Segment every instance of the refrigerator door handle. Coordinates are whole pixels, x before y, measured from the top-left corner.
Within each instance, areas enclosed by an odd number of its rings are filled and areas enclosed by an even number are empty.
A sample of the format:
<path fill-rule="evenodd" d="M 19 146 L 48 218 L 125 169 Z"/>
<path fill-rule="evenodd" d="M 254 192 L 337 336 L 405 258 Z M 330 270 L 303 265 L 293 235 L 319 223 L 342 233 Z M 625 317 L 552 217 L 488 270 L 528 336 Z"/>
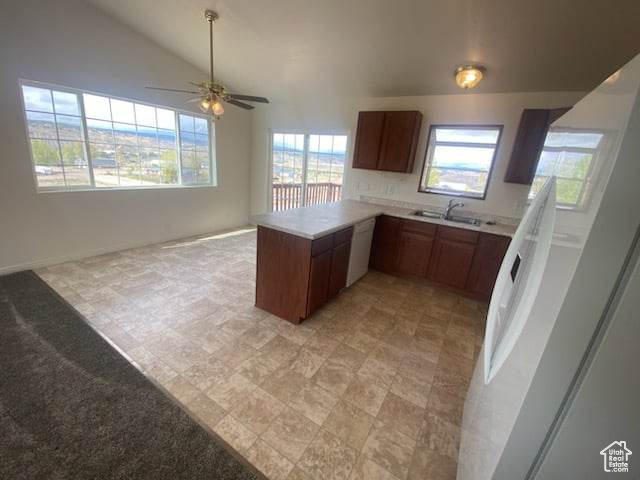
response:
<path fill-rule="evenodd" d="M 485 385 L 490 382 L 505 362 L 524 328 L 540 286 L 550 250 L 554 230 L 556 206 L 556 177 L 550 177 L 534 199 L 516 231 L 503 260 L 493 291 L 489 308 L 483 349 L 484 377 Z"/>

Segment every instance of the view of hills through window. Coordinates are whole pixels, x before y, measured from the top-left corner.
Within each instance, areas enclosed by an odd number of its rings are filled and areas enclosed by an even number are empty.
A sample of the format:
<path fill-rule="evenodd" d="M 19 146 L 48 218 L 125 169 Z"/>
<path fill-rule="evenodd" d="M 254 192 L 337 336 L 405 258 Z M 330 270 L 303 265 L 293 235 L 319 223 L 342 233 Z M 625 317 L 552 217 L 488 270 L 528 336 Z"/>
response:
<path fill-rule="evenodd" d="M 433 125 L 430 132 L 429 140 L 420 187 L 421 192 L 449 194 L 474 198 L 484 198 L 486 193 L 490 174 L 501 132 L 502 126 L 439 126 Z"/>
<path fill-rule="evenodd" d="M 183 114 L 170 109 L 83 92 L 52 89 L 37 85 L 23 84 L 22 88 L 33 163 L 38 187 L 46 189 L 102 188 L 125 188 L 212 184 L 209 122 L 207 118 L 191 114 Z"/>
<path fill-rule="evenodd" d="M 347 148 L 347 135 L 296 134 L 290 133 L 274 133 L 272 139 L 272 206 L 274 211 L 321 203 L 331 202 L 340 200 L 342 193 L 342 185 Z"/>
<path fill-rule="evenodd" d="M 533 198 L 543 186 L 549 176 L 556 175 L 556 191 L 557 205 L 563 208 L 582 208 L 586 203 L 593 186 L 595 177 L 592 166 L 596 163 L 592 161 L 603 143 L 604 133 L 595 131 L 564 130 L 560 128 L 551 128 L 547 135 L 538 163 L 534 180 L 529 193 L 529 200 Z"/>

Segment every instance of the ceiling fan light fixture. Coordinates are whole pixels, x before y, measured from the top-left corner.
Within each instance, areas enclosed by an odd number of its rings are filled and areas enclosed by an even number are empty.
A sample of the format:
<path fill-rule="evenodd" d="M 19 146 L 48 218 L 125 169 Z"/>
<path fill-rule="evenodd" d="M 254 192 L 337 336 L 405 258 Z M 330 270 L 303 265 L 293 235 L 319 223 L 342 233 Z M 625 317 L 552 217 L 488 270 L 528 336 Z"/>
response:
<path fill-rule="evenodd" d="M 209 10 L 205 10 L 205 18 L 209 25 L 209 79 L 199 82 L 188 82 L 193 86 L 190 90 L 147 86 L 148 89 L 180 93 L 194 94 L 199 96 L 189 101 L 197 102 L 197 106 L 204 114 L 211 115 L 212 120 L 217 120 L 224 114 L 225 110 L 223 104 L 225 102 L 240 108 L 247 110 L 253 110 L 254 106 L 245 102 L 269 103 L 267 98 L 258 96 L 239 94 L 228 92 L 224 85 L 216 83 L 214 75 L 214 45 L 213 24 L 219 17 L 215 11 Z M 197 88 L 196 92 L 193 87 Z"/>
<path fill-rule="evenodd" d="M 221 116 L 224 112 L 224 108 L 221 101 L 217 99 L 211 104 L 211 110 L 213 114 L 217 117 Z"/>
<path fill-rule="evenodd" d="M 454 73 L 455 80 L 458 86 L 466 90 L 473 88 L 482 80 L 486 71 L 484 67 L 477 65 L 464 65 L 457 68 Z"/>
<path fill-rule="evenodd" d="M 211 101 L 207 98 L 202 98 L 198 103 L 198 105 L 201 111 L 205 114 L 209 112 L 211 105 Z"/>

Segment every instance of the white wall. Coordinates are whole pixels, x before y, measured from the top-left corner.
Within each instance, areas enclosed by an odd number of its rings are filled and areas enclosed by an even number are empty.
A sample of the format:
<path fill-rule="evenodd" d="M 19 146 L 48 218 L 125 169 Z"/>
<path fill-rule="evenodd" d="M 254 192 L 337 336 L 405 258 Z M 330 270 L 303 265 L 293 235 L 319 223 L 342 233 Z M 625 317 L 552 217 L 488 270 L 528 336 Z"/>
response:
<path fill-rule="evenodd" d="M 2 2 L 0 9 L 0 256 L 0 272 L 4 272 L 139 245 L 246 224 L 249 210 L 251 139 L 251 114 L 229 106 L 222 120 L 216 124 L 216 141 L 218 172 L 218 187 L 210 188 L 53 193 L 36 193 L 31 167 L 23 117 L 20 107 L 18 78 L 41 81 L 186 109 L 187 104 L 182 95 L 151 92 L 143 87 L 149 84 L 179 87 L 206 75 L 82 0 L 62 0 L 50 1 L 22 0 L 18 2 Z"/>
<path fill-rule="evenodd" d="M 521 113 L 524 108 L 552 108 L 572 105 L 585 94 L 578 92 L 541 92 L 536 93 L 482 94 L 438 95 L 431 96 L 348 99 L 339 102 L 320 97 L 311 99 L 293 99 L 290 105 L 283 106 L 275 105 L 257 112 L 254 117 L 253 132 L 252 188 L 251 209 L 253 214 L 264 212 L 267 208 L 269 180 L 268 163 L 268 129 L 309 130 L 323 132 L 350 131 L 350 148 L 352 152 L 358 110 L 420 110 L 424 115 L 413 174 L 387 173 L 347 168 L 345 174 L 345 196 L 350 197 L 361 195 L 429 205 L 443 206 L 450 197 L 417 192 L 426 146 L 426 139 L 430 124 L 456 123 L 503 124 L 504 128 L 487 194 L 486 200 L 464 199 L 467 209 L 482 213 L 511 217 L 520 217 L 524 208 L 528 187 L 503 182 Z"/>

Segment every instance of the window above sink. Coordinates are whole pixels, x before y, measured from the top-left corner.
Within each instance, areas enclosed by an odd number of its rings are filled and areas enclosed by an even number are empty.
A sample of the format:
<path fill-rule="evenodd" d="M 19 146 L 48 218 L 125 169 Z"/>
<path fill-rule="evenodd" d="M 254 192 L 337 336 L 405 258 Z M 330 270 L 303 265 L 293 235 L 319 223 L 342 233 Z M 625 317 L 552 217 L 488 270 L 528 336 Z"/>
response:
<path fill-rule="evenodd" d="M 490 177 L 502 131 L 502 125 L 431 125 L 419 188 L 418 192 L 441 194 L 480 199 L 485 198 Z"/>

